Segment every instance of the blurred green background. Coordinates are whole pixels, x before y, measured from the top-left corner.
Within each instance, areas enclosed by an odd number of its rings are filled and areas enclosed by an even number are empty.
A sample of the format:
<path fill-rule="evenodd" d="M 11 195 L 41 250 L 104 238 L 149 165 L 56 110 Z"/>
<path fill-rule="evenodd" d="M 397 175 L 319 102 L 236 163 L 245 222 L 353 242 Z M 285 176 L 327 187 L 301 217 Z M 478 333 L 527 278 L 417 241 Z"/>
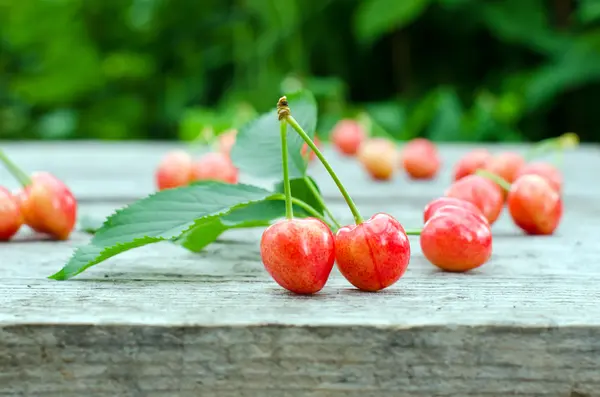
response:
<path fill-rule="evenodd" d="M 600 121 L 600 0 L 157 0 L 0 0 L 0 139 L 192 139 L 208 127 L 216 133 L 240 125 L 256 114 L 274 107 L 280 94 L 304 87 L 311 89 L 320 103 L 319 134 L 325 138 L 332 125 L 341 117 L 372 117 L 375 133 L 385 131 L 402 140 L 422 135 L 438 141 L 533 141 L 574 130 L 585 141 L 600 141 L 596 128 Z"/>

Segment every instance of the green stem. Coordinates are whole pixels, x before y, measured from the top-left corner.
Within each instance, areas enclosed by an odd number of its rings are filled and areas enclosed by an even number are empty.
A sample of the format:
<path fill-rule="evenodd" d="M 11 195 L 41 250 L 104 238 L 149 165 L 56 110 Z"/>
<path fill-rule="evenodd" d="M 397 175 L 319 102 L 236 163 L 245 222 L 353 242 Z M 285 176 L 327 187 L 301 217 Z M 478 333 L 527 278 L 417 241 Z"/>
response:
<path fill-rule="evenodd" d="M 291 199 L 292 204 L 295 205 L 304 210 L 313 217 L 318 219 L 322 221 L 327 225 L 335 232 L 340 227 L 336 227 L 330 224 L 315 208 L 311 206 L 307 203 L 297 198 L 293 197 Z M 282 195 L 275 195 L 270 197 L 271 200 L 278 200 L 285 201 L 286 199 L 285 195 L 281 194 Z"/>
<path fill-rule="evenodd" d="M 309 177 L 305 176 L 304 178 L 309 189 L 321 206 L 324 210 L 327 215 L 335 225 L 339 229 L 341 225 L 335 218 L 331 211 L 327 206 L 320 193 L 313 182 Z"/>
<path fill-rule="evenodd" d="M 281 120 L 280 124 L 282 159 L 283 179 L 285 199 L 286 217 L 288 219 L 293 219 L 293 211 L 291 190 L 291 186 L 289 178 L 288 156 L 287 135 L 287 124 L 285 120 Z"/>
<path fill-rule="evenodd" d="M 378 123 L 365 111 L 364 111 L 358 115 L 357 120 L 361 125 L 369 136 L 374 136 L 373 131 L 373 127 L 377 128 L 378 132 L 382 133 L 385 137 L 395 143 L 396 138 L 383 127 Z"/>
<path fill-rule="evenodd" d="M 561 151 L 561 150 L 578 146 L 579 142 L 579 137 L 574 133 L 569 132 L 562 135 L 558 137 L 545 139 L 538 142 L 524 155 L 527 162 L 535 158 L 548 152 L 555 151 Z"/>
<path fill-rule="evenodd" d="M 31 184 L 31 180 L 29 176 L 19 168 L 16 164 L 12 162 L 4 152 L 4 151 L 0 150 L 0 162 L 2 162 L 9 171 L 22 186 L 25 187 L 29 186 Z"/>
<path fill-rule="evenodd" d="M 488 171 L 482 169 L 478 169 L 475 174 L 486 178 L 489 179 L 497 184 L 503 189 L 508 192 L 511 188 L 511 184 L 503 178 L 499 176 Z"/>
<path fill-rule="evenodd" d="M 405 229 L 405 233 L 410 236 L 411 235 L 416 236 L 420 236 L 422 231 L 422 229 Z"/>
<path fill-rule="evenodd" d="M 340 191 L 351 211 L 354 217 L 356 224 L 359 224 L 363 222 L 361 215 L 352 199 L 332 168 L 319 149 L 294 118 L 288 113 L 284 118 L 296 131 L 314 152 L 328 172 Z"/>

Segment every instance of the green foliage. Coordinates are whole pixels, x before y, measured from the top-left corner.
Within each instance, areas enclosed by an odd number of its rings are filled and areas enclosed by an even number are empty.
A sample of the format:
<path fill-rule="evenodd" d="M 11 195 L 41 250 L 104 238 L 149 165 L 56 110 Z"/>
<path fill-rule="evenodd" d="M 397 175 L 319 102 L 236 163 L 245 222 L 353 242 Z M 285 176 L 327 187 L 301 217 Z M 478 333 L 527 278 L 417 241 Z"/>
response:
<path fill-rule="evenodd" d="M 88 245 L 77 248 L 67 265 L 49 278 L 60 280 L 68 279 L 99 263 L 123 252 L 145 245 L 167 240 L 175 243 L 193 252 L 199 252 L 225 232 L 232 229 L 268 226 L 274 220 L 286 216 L 284 188 L 281 165 L 281 144 L 274 146 L 272 141 L 280 139 L 277 133 L 280 128 L 277 112 L 271 111 L 248 123 L 241 130 L 234 147 L 240 170 L 247 175 L 258 176 L 251 171 L 261 170 L 256 164 L 268 164 L 272 173 L 258 175 L 268 177 L 273 183 L 273 190 L 247 184 L 231 184 L 213 181 L 200 181 L 180 188 L 163 190 L 131 204 L 113 214 L 100 227 L 97 221 L 86 217 L 81 218 L 79 226 L 94 235 Z M 300 152 L 302 142 L 295 133 L 290 138 L 293 150 L 288 155 L 295 160 L 295 177 L 290 182 L 295 217 L 313 216 L 324 220 L 324 203 L 318 187 L 312 178 L 306 175 L 306 163 Z M 297 118 L 298 123 L 313 130 L 317 122 L 317 110 L 312 94 L 307 91 L 298 91 L 290 96 L 289 104 Z"/>
<path fill-rule="evenodd" d="M 222 234 L 228 230 L 243 228 L 262 227 L 268 226 L 273 219 L 280 218 L 285 215 L 285 202 L 281 201 L 262 201 L 232 210 L 228 215 L 209 217 L 195 223 L 193 227 L 176 240 L 183 247 L 193 252 L 199 252 L 215 240 Z"/>
<path fill-rule="evenodd" d="M 231 153 L 231 158 L 234 164 L 246 175 L 273 181 L 281 180 L 282 170 L 280 128 L 280 121 L 278 121 L 277 110 L 274 109 L 240 128 L 236 141 Z M 315 100 L 312 94 L 306 91 L 298 91 L 287 96 L 288 101 L 293 116 L 309 136 L 314 136 L 317 120 L 317 108 Z M 304 176 L 307 164 L 301 153 L 301 149 L 304 142 L 290 126 L 287 131 L 288 140 L 289 178 L 298 178 Z"/>
<path fill-rule="evenodd" d="M 180 237 L 175 240 L 181 246 L 193 252 L 199 252 L 225 232 L 234 229 L 262 227 L 268 226 L 276 219 L 285 217 L 285 202 L 282 194 L 277 200 L 275 196 L 270 200 L 261 201 L 235 209 L 223 216 L 210 217 L 198 222 Z M 291 180 L 292 196 L 308 204 L 315 209 L 318 213 L 323 214 L 323 207 L 309 188 L 305 178 Z M 302 208 L 294 205 L 294 217 L 306 217 L 311 215 Z M 283 193 L 283 183 L 278 183 L 275 189 L 275 193 Z"/>
<path fill-rule="evenodd" d="M 273 98 L 305 88 L 313 92 L 320 106 L 318 134 L 325 138 L 337 120 L 369 112 L 375 135 L 389 133 L 401 140 L 421 135 L 440 140 L 496 140 L 539 139 L 573 129 L 587 140 L 599 138 L 593 132 L 600 119 L 594 105 L 598 100 L 600 45 L 600 2 L 596 0 L 509 0 L 499 1 L 459 0 L 250 0 L 241 2 L 214 0 L 114 0 L 88 1 L 0 0 L 0 138 L 39 139 L 195 139 L 201 134 L 217 134 L 246 124 L 249 120 L 273 107 Z"/>
<path fill-rule="evenodd" d="M 254 186 L 241 184 L 233 185 L 213 181 L 197 183 L 183 188 L 165 190 L 138 201 L 118 211 L 107 219 L 88 245 L 78 248 L 67 264 L 58 272 L 51 277 L 55 279 L 67 279 L 80 273 L 89 267 L 125 251 L 156 242 L 175 239 L 193 227 L 198 227 L 219 217 L 228 215 L 233 211 L 264 200 L 274 195 L 273 192 Z"/>
<path fill-rule="evenodd" d="M 371 41 L 386 33 L 390 33 L 408 24 L 414 20 L 424 11 L 430 0 L 405 0 L 401 1 L 393 0 L 364 0 L 358 7 L 356 14 L 355 27 L 357 35 L 361 39 Z"/>

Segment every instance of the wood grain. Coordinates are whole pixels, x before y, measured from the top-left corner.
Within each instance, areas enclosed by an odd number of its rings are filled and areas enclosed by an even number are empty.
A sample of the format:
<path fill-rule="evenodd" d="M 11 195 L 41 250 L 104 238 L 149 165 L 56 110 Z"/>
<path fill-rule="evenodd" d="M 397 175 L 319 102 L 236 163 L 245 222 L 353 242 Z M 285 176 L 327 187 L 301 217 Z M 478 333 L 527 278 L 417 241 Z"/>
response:
<path fill-rule="evenodd" d="M 298 297 L 282 291 L 264 272 L 257 247 L 261 229 L 230 231 L 200 254 L 193 254 L 169 243 L 159 243 L 133 250 L 94 267 L 70 281 L 61 282 L 45 279 L 65 263 L 75 246 L 86 243 L 90 236 L 78 231 L 69 242 L 44 241 L 24 230 L 15 242 L 0 245 L 0 396 L 328 396 L 530 396 L 600 396 L 600 246 L 595 238 L 600 227 L 600 196 L 597 185 L 585 180 L 600 164 L 595 147 L 567 155 L 565 215 L 555 237 L 524 237 L 505 212 L 494 227 L 494 255 L 488 265 L 464 275 L 439 272 L 422 257 L 417 237 L 411 237 L 412 258 L 406 275 L 394 286 L 378 293 L 361 293 L 352 288 L 336 270 L 324 291 L 312 297 Z M 83 200 L 79 214 L 101 218 L 152 189 L 148 166 L 166 147 L 136 144 L 118 146 L 85 144 L 14 146 L 6 149 L 33 168 L 47 167 L 63 173 Z M 342 169 L 365 217 L 379 211 L 390 212 L 409 228 L 420 226 L 423 205 L 443 192 L 448 174 L 431 183 L 409 183 L 400 177 L 390 184 L 374 184 L 338 157 L 334 166 Z M 351 214 L 330 189 L 328 193 L 334 214 L 351 223 Z M 444 158 L 452 159 L 469 147 L 443 148 Z M 322 186 L 327 186 L 326 178 L 318 170 L 313 173 Z M 122 164 L 132 155 L 147 167 L 132 161 L 129 168 Z M 113 159 L 101 167 L 100 157 Z"/>

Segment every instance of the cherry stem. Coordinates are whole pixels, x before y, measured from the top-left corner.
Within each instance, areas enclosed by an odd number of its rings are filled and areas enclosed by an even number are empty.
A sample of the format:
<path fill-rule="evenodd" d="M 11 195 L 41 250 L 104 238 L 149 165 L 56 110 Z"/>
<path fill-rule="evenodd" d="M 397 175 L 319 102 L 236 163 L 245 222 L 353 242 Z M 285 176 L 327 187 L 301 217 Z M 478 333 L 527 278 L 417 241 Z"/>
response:
<path fill-rule="evenodd" d="M 309 189 L 321 206 L 327 215 L 335 225 L 338 229 L 342 226 L 336 219 L 326 204 L 316 187 L 312 180 L 308 177 L 304 177 L 304 178 Z"/>
<path fill-rule="evenodd" d="M 478 169 L 475 174 L 486 178 L 489 179 L 494 182 L 507 192 L 511 189 L 511 184 L 503 178 L 499 176 L 488 171 L 482 169 Z"/>
<path fill-rule="evenodd" d="M 376 126 L 381 133 L 388 139 L 395 143 L 396 138 L 391 134 L 371 117 L 366 111 L 364 111 L 358 115 L 357 120 L 359 124 L 363 127 L 369 136 L 373 136 L 373 126 Z"/>
<path fill-rule="evenodd" d="M 24 187 L 30 186 L 32 182 L 30 177 L 23 171 L 14 163 L 12 162 L 4 152 L 4 151 L 0 150 L 0 160 L 18 182 Z"/>
<path fill-rule="evenodd" d="M 554 150 L 558 150 L 576 147 L 579 143 L 579 138 L 577 134 L 570 132 L 562 135 L 558 137 L 545 139 L 538 142 L 529 150 L 525 156 L 525 159 L 529 161 L 534 158 Z"/>
<path fill-rule="evenodd" d="M 280 120 L 286 120 L 302 138 L 306 143 L 315 153 L 317 157 L 326 169 L 338 188 L 345 200 L 354 217 L 356 224 L 362 224 L 363 219 L 355 204 L 340 180 L 318 147 L 314 143 L 312 140 L 295 119 L 291 116 L 286 97 L 282 97 L 278 103 L 278 114 Z"/>
<path fill-rule="evenodd" d="M 322 221 L 327 225 L 333 230 L 336 231 L 340 227 L 336 227 L 330 224 L 316 209 L 307 203 L 297 198 L 293 197 L 291 199 L 292 204 L 297 206 L 305 211 L 312 216 Z M 274 195 L 269 199 L 276 200 L 286 200 L 286 196 L 282 194 L 280 195 Z"/>
<path fill-rule="evenodd" d="M 282 159 L 283 179 L 285 199 L 286 217 L 288 219 L 293 219 L 293 210 L 291 190 L 291 186 L 289 178 L 288 156 L 287 135 L 287 124 L 285 120 L 281 120 L 280 125 L 281 143 Z"/>
<path fill-rule="evenodd" d="M 405 229 L 406 236 L 407 235 L 420 236 L 422 231 L 422 229 Z"/>

